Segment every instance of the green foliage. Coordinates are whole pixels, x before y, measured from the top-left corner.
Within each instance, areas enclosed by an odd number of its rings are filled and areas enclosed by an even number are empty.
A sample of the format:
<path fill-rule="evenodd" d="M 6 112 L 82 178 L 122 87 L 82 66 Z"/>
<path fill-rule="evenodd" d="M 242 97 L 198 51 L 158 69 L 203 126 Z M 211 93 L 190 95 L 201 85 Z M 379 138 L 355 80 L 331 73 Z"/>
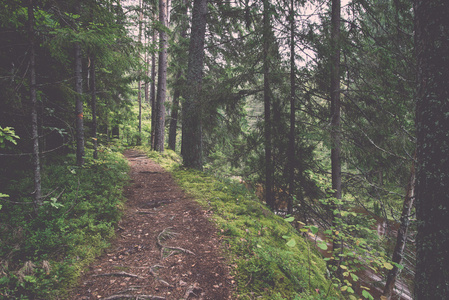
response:
<path fill-rule="evenodd" d="M 340 286 L 341 290 L 349 295 L 356 295 L 352 286 L 359 284 L 359 277 L 355 274 L 367 270 L 376 274 L 381 274 L 385 271 L 393 268 L 390 259 L 386 256 L 379 237 L 373 225 L 373 220 L 367 221 L 367 215 L 356 213 L 352 211 L 339 210 L 334 212 L 335 216 L 334 222 L 335 226 L 323 232 L 329 242 L 337 241 L 343 245 L 342 249 L 333 252 L 331 257 L 326 259 L 329 263 L 329 269 L 334 275 L 333 280 Z M 372 299 L 367 287 L 363 291 L 363 296 L 367 299 Z M 335 199 L 329 198 L 325 202 L 335 201 Z"/>
<path fill-rule="evenodd" d="M 387 256 L 385 252 L 385 237 L 379 236 L 376 230 L 376 219 L 369 215 L 367 211 L 363 209 L 357 209 L 357 203 L 351 194 L 344 194 L 342 199 L 336 199 L 331 196 L 332 192 L 328 178 L 311 172 L 309 175 L 321 189 L 328 192 L 325 198 L 318 200 L 324 208 L 328 210 L 332 209 L 333 221 L 332 226 L 324 228 L 320 228 L 314 225 L 305 226 L 305 223 L 299 222 L 302 228 L 299 231 L 306 233 L 314 240 L 316 247 L 327 251 L 327 244 L 333 244 L 334 242 L 342 246 L 342 248 L 333 250 L 329 257 L 324 258 L 327 263 L 335 286 L 340 288 L 343 293 L 352 299 L 362 296 L 367 299 L 371 299 L 370 288 L 362 285 L 357 274 L 367 271 L 370 273 L 378 274 L 381 278 L 383 273 L 393 268 L 392 262 Z M 356 286 L 364 291 L 362 295 L 355 295 L 354 286 Z"/>
<path fill-rule="evenodd" d="M 254 194 L 248 191 L 243 185 L 230 180 L 219 180 L 201 172 L 181 167 L 179 158 L 175 156 L 173 152 L 163 155 L 156 152 L 148 152 L 149 156 L 170 171 L 179 183 L 188 193 L 192 194 L 203 207 L 213 213 L 213 218 L 223 239 L 224 249 L 229 256 L 237 284 L 237 293 L 241 299 L 251 299 L 256 296 L 267 299 L 321 299 L 318 293 L 329 292 L 329 299 L 341 297 L 339 293 L 332 287 L 331 283 L 326 277 L 326 265 L 318 253 L 310 248 L 307 241 L 293 229 L 291 225 L 280 217 L 275 215 L 259 202 Z M 287 246 L 285 238 L 289 240 Z"/>
<path fill-rule="evenodd" d="M 127 181 L 128 165 L 121 155 L 104 147 L 99 147 L 99 160 L 87 160 L 84 167 L 73 166 L 74 159 L 72 155 L 53 158 L 53 162 L 47 164 L 43 172 L 43 186 L 48 191 L 47 199 L 39 210 L 38 215 L 34 216 L 33 209 L 28 203 L 31 199 L 27 197 L 19 197 L 17 189 L 30 190 L 31 181 L 27 178 L 10 182 L 8 192 L 17 204 L 10 202 L 4 202 L 3 208 L 0 212 L 0 272 L 0 296 L 27 299 L 49 299 L 61 297 L 67 288 L 74 284 L 82 269 L 108 246 L 108 241 L 114 234 L 114 226 L 121 216 L 122 200 L 122 187 Z"/>
<path fill-rule="evenodd" d="M 9 142 L 15 145 L 17 145 L 16 139 L 19 139 L 19 136 L 16 135 L 14 129 L 11 127 L 6 127 L 4 128 L 0 126 L 0 148 L 4 148 L 8 145 L 7 144 L 6 142 Z"/>

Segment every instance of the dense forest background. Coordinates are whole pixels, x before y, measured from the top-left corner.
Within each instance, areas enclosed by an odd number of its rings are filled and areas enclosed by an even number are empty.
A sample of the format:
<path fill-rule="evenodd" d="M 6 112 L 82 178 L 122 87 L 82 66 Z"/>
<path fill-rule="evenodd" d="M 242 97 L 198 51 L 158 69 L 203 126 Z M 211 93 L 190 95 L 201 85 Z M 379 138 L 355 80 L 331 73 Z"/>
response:
<path fill-rule="evenodd" d="M 117 153 L 127 146 L 145 146 L 162 153 L 168 148 L 182 155 L 184 166 L 200 170 L 220 178 L 237 180 L 256 193 L 273 212 L 287 218 L 294 217 L 292 225 L 318 233 L 318 228 L 328 245 L 316 244 L 320 249 L 332 251 L 325 259 L 336 285 L 346 297 L 373 297 L 367 289 L 354 291 L 350 282 L 358 282 L 357 270 L 363 268 L 378 272 L 378 288 L 384 297 L 411 297 L 415 273 L 417 224 L 414 205 L 416 157 L 417 137 L 415 121 L 417 98 L 424 99 L 426 86 L 416 80 L 426 62 L 417 56 L 415 26 L 429 24 L 435 30 L 434 40 L 447 38 L 449 28 L 438 12 L 449 12 L 445 1 L 434 1 L 420 23 L 416 20 L 412 2 L 403 0 L 356 0 L 350 1 L 258 0 L 214 1 L 199 0 L 79 1 L 9 1 L 0 3 L 0 242 L 0 293 L 11 295 L 32 295 L 44 289 L 62 288 L 51 278 L 44 277 L 51 272 L 42 266 L 39 275 L 24 272 L 24 262 L 41 263 L 68 256 L 57 240 L 75 231 L 79 236 L 61 243 L 76 245 L 89 238 L 96 244 L 103 244 L 103 237 L 112 235 L 112 228 L 119 215 L 110 199 L 124 183 L 126 165 Z M 58 268 L 58 277 L 73 273 L 71 262 L 67 261 Z M 432 110 L 444 112 L 442 124 L 447 117 L 447 98 Z M 437 138 L 446 142 L 434 147 L 447 147 L 447 134 Z M 400 288 L 392 291 L 399 273 Z M 448 62 L 442 59 L 443 76 Z M 94 251 L 85 257 L 95 257 L 98 253 Z M 448 291 L 443 278 L 441 289 Z M 106 217 L 105 223 L 94 221 Z M 443 42 L 435 48 L 448 46 Z M 80 202 L 88 198 L 89 205 Z"/>

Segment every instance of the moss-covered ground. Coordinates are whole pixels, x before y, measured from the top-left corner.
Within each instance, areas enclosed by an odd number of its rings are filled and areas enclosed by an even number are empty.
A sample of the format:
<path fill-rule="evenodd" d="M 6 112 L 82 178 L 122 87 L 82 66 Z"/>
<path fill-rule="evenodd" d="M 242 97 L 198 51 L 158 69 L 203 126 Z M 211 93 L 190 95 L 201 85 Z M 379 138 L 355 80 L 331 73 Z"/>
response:
<path fill-rule="evenodd" d="M 81 271 L 109 245 L 109 241 L 114 235 L 115 226 L 121 217 L 124 199 L 122 192 L 128 177 L 128 164 L 119 152 L 102 147 L 99 152 L 99 160 L 87 159 L 83 167 L 74 166 L 75 159 L 73 155 L 52 157 L 46 161 L 42 174 L 44 191 L 44 204 L 35 212 L 32 203 L 32 197 L 24 192 L 32 190 L 32 176 L 26 172 L 18 174 L 9 174 L 7 187 L 4 191 L 10 196 L 3 200 L 0 212 L 0 299 L 62 299 L 76 282 Z M 90 151 L 87 156 L 91 156 Z"/>
<path fill-rule="evenodd" d="M 339 299 L 340 295 L 334 288 L 330 280 L 326 278 L 326 265 L 321 256 L 313 248 L 305 238 L 300 234 L 283 218 L 274 214 L 240 183 L 234 181 L 215 178 L 203 172 L 190 169 L 182 168 L 180 158 L 173 152 L 169 150 L 161 154 L 144 149 L 150 158 L 161 164 L 165 169 L 171 172 L 181 187 L 198 201 L 202 206 L 213 214 L 213 219 L 222 238 L 224 251 L 227 254 L 235 276 L 236 286 L 236 299 Z"/>

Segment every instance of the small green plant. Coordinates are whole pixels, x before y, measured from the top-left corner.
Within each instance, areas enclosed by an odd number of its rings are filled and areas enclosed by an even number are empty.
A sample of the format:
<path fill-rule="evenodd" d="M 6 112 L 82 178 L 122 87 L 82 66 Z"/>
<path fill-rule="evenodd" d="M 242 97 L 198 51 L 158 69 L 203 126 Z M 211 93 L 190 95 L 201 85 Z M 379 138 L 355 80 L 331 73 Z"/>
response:
<path fill-rule="evenodd" d="M 327 197 L 319 200 L 324 208 L 333 208 L 333 225 L 328 228 L 320 228 L 314 225 L 306 225 L 300 222 L 301 227 L 300 231 L 307 234 L 313 241 L 316 247 L 324 251 L 328 250 L 328 244 L 333 244 L 336 240 L 341 247 L 328 252 L 329 256 L 324 258 L 331 275 L 333 286 L 338 289 L 351 300 L 363 298 L 366 299 L 373 299 L 369 287 L 363 286 L 358 275 L 359 273 L 367 270 L 371 272 L 379 274 L 385 271 L 393 268 L 392 262 L 388 259 L 381 246 L 380 238 L 374 228 L 374 220 L 363 214 L 353 211 L 354 205 L 350 195 L 344 195 L 343 199 L 337 199 L 331 196 L 333 192 L 325 177 L 316 174 L 310 173 L 310 175 L 321 189 L 328 192 Z M 356 284 L 361 291 L 360 295 L 356 295 L 354 288 Z M 289 217 L 285 220 L 293 223 L 293 217 Z"/>

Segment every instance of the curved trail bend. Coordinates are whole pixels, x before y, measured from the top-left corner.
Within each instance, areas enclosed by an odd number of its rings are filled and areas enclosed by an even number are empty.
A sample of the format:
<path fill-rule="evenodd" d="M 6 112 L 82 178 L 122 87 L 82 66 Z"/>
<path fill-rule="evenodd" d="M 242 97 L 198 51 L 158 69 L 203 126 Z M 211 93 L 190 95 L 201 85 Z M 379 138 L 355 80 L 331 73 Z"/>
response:
<path fill-rule="evenodd" d="M 233 281 L 220 248 L 220 241 L 216 234 L 216 229 L 208 219 L 208 212 L 204 210 L 195 202 L 187 197 L 174 182 L 170 174 L 139 151 L 129 150 L 124 153 L 130 164 L 132 185 L 128 187 L 125 194 L 128 199 L 124 216 L 120 222 L 116 233 L 116 237 L 109 249 L 91 265 L 88 271 L 81 277 L 79 286 L 73 291 L 71 299 L 81 300 L 100 299 L 224 299 L 230 299 Z"/>

